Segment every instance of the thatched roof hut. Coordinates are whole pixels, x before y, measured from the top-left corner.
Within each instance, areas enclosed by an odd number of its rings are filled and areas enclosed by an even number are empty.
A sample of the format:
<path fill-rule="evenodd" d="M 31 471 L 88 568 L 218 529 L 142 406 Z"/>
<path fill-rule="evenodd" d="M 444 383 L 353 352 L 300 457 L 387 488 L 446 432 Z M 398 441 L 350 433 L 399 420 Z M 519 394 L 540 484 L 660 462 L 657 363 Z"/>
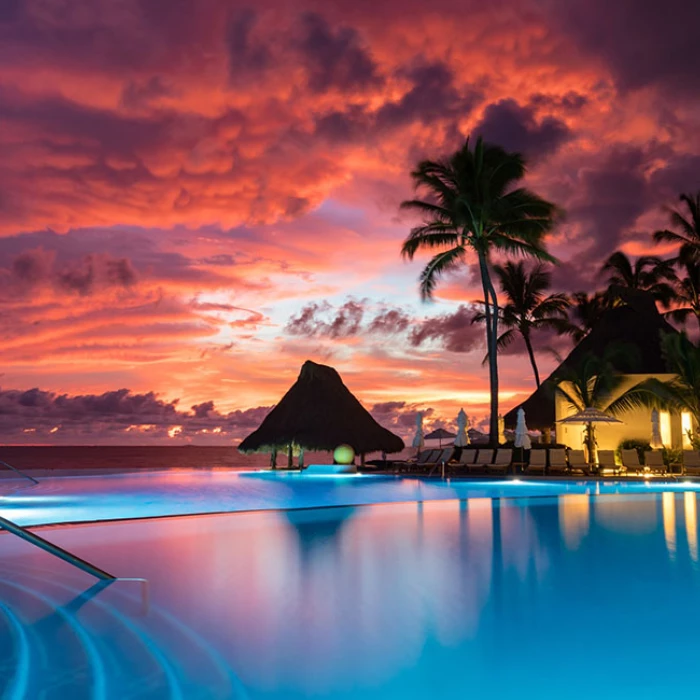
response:
<path fill-rule="evenodd" d="M 358 455 L 380 450 L 389 453 L 401 451 L 404 447 L 402 439 L 378 424 L 370 414 L 345 386 L 336 369 L 306 360 L 296 382 L 267 416 L 259 428 L 243 440 L 237 448 L 243 453 L 284 451 L 291 444 L 308 451 L 332 451 L 341 444 L 351 445 Z"/>
<path fill-rule="evenodd" d="M 547 430 L 555 424 L 555 390 L 558 383 L 557 377 L 563 369 L 577 366 L 587 353 L 602 355 L 607 346 L 617 343 L 632 344 L 639 352 L 639 362 L 632 372 L 640 374 L 663 374 L 668 372 L 661 348 L 661 333 L 678 333 L 676 329 L 669 325 L 659 313 L 654 300 L 651 296 L 642 292 L 631 293 L 627 292 L 625 304 L 608 310 L 601 319 L 598 325 L 575 346 L 559 366 L 529 398 L 509 411 L 504 417 L 505 425 L 514 428 L 517 418 L 517 409 L 522 407 L 525 412 L 528 427 L 532 429 Z M 630 374 L 629 368 L 619 367 L 619 371 L 624 374 Z"/>

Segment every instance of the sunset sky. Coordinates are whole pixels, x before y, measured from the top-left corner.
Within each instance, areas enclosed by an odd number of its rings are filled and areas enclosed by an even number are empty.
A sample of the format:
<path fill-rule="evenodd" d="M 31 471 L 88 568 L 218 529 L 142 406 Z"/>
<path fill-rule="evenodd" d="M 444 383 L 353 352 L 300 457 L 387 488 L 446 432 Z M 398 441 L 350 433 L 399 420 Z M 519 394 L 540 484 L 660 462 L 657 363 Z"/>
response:
<path fill-rule="evenodd" d="M 0 429 L 3 442 L 70 443 L 180 441 L 226 443 L 246 436 L 293 382 L 306 358 L 332 365 L 378 420 L 404 437 L 411 434 L 416 410 L 428 411 L 428 425 L 451 424 L 461 406 L 477 423 L 486 417 L 487 389 L 483 327 L 470 325 L 479 284 L 470 267 L 442 281 L 433 304 L 420 303 L 416 280 L 426 257 L 405 263 L 399 249 L 413 222 L 398 207 L 412 192 L 409 172 L 419 159 L 452 153 L 470 133 L 526 154 L 530 165 L 527 185 L 564 208 L 568 216 L 548 240 L 550 250 L 562 261 L 555 273 L 557 291 L 592 290 L 602 261 L 617 247 L 634 256 L 651 249 L 649 232 L 665 223 L 664 205 L 675 205 L 679 193 L 700 190 L 700 53 L 697 49 L 700 4 L 689 0 L 518 0 L 355 0 L 238 2 L 234 0 L 1 0 L 0 5 L 0 223 L 1 326 Z M 503 412 L 534 389 L 527 359 L 516 351 L 501 358 Z M 539 353 L 544 375 L 556 365 L 552 354 Z"/>

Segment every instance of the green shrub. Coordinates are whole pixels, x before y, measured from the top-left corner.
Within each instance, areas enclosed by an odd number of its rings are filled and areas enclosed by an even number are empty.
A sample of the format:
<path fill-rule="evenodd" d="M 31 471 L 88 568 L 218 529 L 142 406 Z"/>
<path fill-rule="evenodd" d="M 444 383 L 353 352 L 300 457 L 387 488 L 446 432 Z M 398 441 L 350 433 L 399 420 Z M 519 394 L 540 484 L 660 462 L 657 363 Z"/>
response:
<path fill-rule="evenodd" d="M 671 448 L 663 447 L 662 450 L 664 464 L 668 467 L 674 464 L 680 464 L 682 461 L 682 450 L 680 449 Z"/>

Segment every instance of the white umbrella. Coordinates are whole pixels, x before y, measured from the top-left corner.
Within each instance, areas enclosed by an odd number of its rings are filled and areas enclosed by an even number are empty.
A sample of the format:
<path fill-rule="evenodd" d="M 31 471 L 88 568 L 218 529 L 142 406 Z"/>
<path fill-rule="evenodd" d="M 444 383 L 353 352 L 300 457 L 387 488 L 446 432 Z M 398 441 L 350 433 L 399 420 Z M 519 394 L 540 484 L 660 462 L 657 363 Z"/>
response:
<path fill-rule="evenodd" d="M 506 444 L 505 428 L 505 424 L 503 416 L 499 415 L 498 418 L 498 439 L 500 444 Z"/>
<path fill-rule="evenodd" d="M 651 447 L 654 449 L 659 449 L 663 447 L 663 445 L 660 428 L 660 418 L 658 410 L 654 408 L 651 413 L 652 434 L 651 443 Z"/>
<path fill-rule="evenodd" d="M 413 439 L 412 446 L 413 447 L 420 451 L 424 444 L 423 425 L 422 426 L 423 419 L 423 415 L 420 411 L 416 415 L 416 431 L 415 435 Z"/>
<path fill-rule="evenodd" d="M 457 419 L 458 432 L 453 444 L 457 447 L 464 447 L 469 445 L 469 439 L 467 431 L 467 428 L 469 424 L 469 420 L 467 415 L 462 408 L 458 414 Z"/>
<path fill-rule="evenodd" d="M 522 407 L 517 410 L 517 421 L 515 431 L 514 447 L 526 450 L 531 449 L 531 442 L 526 424 L 524 411 Z"/>

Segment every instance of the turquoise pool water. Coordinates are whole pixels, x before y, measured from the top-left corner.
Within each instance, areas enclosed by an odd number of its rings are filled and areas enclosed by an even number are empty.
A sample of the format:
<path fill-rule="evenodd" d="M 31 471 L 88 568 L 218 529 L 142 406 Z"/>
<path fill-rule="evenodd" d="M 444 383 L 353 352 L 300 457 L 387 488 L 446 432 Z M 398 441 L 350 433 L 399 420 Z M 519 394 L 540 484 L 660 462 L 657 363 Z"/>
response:
<path fill-rule="evenodd" d="M 695 696 L 697 685 L 700 573 L 698 546 L 698 493 L 685 485 L 598 485 L 581 483 L 545 485 L 537 492 L 501 491 L 484 483 L 458 486 L 477 495 L 381 505 L 266 511 L 43 527 L 40 534 L 119 576 L 148 578 L 151 602 L 146 612 L 136 584 L 121 582 L 97 591 L 91 578 L 8 534 L 0 534 L 0 698 L 242 698 L 275 700 L 305 698 L 589 698 L 661 698 Z M 295 485 L 292 498 L 316 500 Z M 397 485 L 396 499 L 419 484 Z M 87 498 L 88 490 L 75 484 L 71 491 Z M 95 497 L 93 510 L 103 507 Z"/>
<path fill-rule="evenodd" d="M 5 479 L 0 482 L 0 511 L 6 517 L 24 526 L 209 513 L 284 509 L 422 501 L 500 497 L 507 498 L 567 494 L 642 494 L 666 491 L 700 491 L 700 482 L 671 481 L 667 482 L 557 481 L 514 479 L 455 479 L 447 480 L 374 475 L 324 476 L 279 472 L 233 472 L 225 470 L 183 470 L 91 476 L 43 478 L 39 485 L 29 485 L 25 480 Z"/>

